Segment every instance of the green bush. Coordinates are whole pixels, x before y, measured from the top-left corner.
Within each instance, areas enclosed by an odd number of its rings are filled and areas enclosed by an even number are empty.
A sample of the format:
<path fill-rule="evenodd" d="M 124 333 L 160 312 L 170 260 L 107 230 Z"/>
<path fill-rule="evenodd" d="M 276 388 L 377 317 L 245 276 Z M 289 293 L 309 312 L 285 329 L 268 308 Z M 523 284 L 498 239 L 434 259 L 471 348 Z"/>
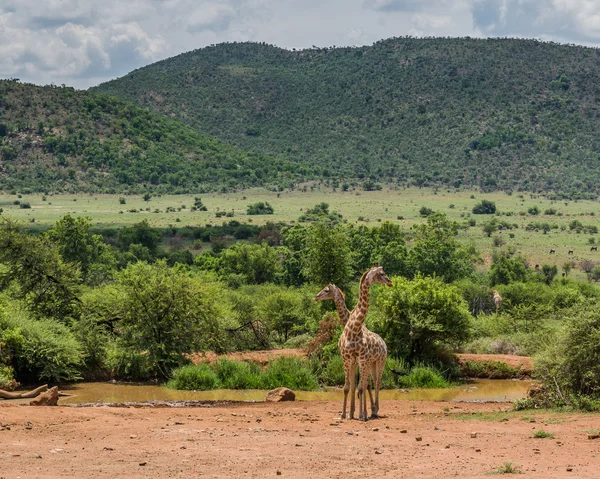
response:
<path fill-rule="evenodd" d="M 343 359 L 339 353 L 335 355 L 331 355 L 325 363 L 324 367 L 319 371 L 319 382 L 327 386 L 344 386 L 345 378 Z"/>
<path fill-rule="evenodd" d="M 431 366 L 420 365 L 411 369 L 409 374 L 405 376 L 398 376 L 398 386 L 404 388 L 445 388 L 451 385 L 443 376 L 441 373 Z"/>
<path fill-rule="evenodd" d="M 112 377 L 116 378 L 142 381 L 150 379 L 151 373 L 147 355 L 144 354 L 119 342 L 112 342 L 107 345 L 106 352 L 106 367 Z"/>
<path fill-rule="evenodd" d="M 212 390 L 222 387 L 217 374 L 208 363 L 201 363 L 196 365 L 189 365 L 183 366 L 173 371 L 173 377 L 167 384 L 168 388 L 184 390 Z"/>
<path fill-rule="evenodd" d="M 15 384 L 13 368 L 10 366 L 0 365 L 0 389 L 8 390 L 12 389 Z"/>
<path fill-rule="evenodd" d="M 5 311 L 0 311 L 0 335 L 11 334 L 11 339 L 5 342 L 11 350 L 10 354 L 13 368 L 17 379 L 24 380 L 74 381 L 80 379 L 83 366 L 81 346 L 72 333 L 66 326 L 49 319 L 43 319 L 33 320 L 26 312 L 16 309 Z"/>
<path fill-rule="evenodd" d="M 263 373 L 262 378 L 262 384 L 264 389 L 273 389 L 279 387 L 286 387 L 296 390 L 314 390 L 318 389 L 318 383 L 316 379 L 308 365 L 307 361 L 299 358 L 289 357 L 280 357 L 270 362 L 267 368 Z"/>
<path fill-rule="evenodd" d="M 245 362 L 233 361 L 225 358 L 221 358 L 216 361 L 213 367 L 222 388 L 229 389 L 260 389 L 261 385 L 261 374 L 260 369 L 257 364 Z"/>
<path fill-rule="evenodd" d="M 472 210 L 473 214 L 494 214 L 496 211 L 496 206 L 494 202 L 487 200 L 482 200 L 482 201 L 475 205 Z"/>
<path fill-rule="evenodd" d="M 469 337 L 469 313 L 466 304 L 455 287 L 443 283 L 436 278 L 418 277 L 412 281 L 398 277 L 393 279 L 393 287 L 384 289 L 380 293 L 377 303 L 383 314 L 378 317 L 377 330 L 381 331 L 391 356 L 405 359 L 412 364 L 418 360 L 430 361 L 437 359 L 433 357 L 441 345 L 450 344 L 455 346 Z"/>
<path fill-rule="evenodd" d="M 513 368 L 501 361 L 484 361 L 480 362 L 470 361 L 465 361 L 461 366 L 461 370 L 464 376 L 470 378 L 508 379 L 518 378 L 522 376 L 521 367 Z"/>
<path fill-rule="evenodd" d="M 580 304 L 568 311 L 564 319 L 564 329 L 559 332 L 556 340 L 551 343 L 548 348 L 536 357 L 536 375 L 543 383 L 548 392 L 547 396 L 558 404 L 576 405 L 586 403 L 578 397 L 585 396 L 593 400 L 600 400 L 600 363 L 598 359 L 600 355 L 600 303 L 596 302 Z"/>

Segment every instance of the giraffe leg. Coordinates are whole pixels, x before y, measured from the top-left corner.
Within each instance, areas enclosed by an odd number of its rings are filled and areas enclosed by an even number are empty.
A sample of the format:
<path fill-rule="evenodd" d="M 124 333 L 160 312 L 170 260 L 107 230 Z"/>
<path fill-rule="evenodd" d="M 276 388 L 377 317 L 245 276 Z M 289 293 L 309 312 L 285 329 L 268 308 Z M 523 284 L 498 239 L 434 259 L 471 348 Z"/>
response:
<path fill-rule="evenodd" d="M 350 390 L 351 365 L 346 363 L 344 365 L 345 378 L 344 387 L 344 394 L 343 409 L 341 419 L 346 419 L 346 413 L 347 401 L 348 393 Z"/>
<path fill-rule="evenodd" d="M 372 410 L 372 418 L 377 418 L 379 409 L 379 392 L 381 388 L 382 382 L 383 369 L 385 365 L 385 361 L 381 362 L 378 362 L 375 368 L 375 375 L 374 379 L 375 385 L 375 406 Z"/>
<path fill-rule="evenodd" d="M 370 382 L 368 386 L 371 403 L 371 418 L 377 418 L 378 406 L 378 399 L 377 376 L 377 365 L 378 364 L 374 363 L 371 368 L 371 376 L 373 381 L 373 385 L 375 389 L 375 400 L 374 400 L 370 390 Z"/>
<path fill-rule="evenodd" d="M 349 418 L 354 419 L 355 408 L 356 406 L 355 402 L 356 390 L 356 362 L 350 366 L 350 392 L 351 396 L 350 401 L 350 405 Z"/>
<path fill-rule="evenodd" d="M 360 376 L 359 393 L 360 391 L 359 411 L 359 415 L 358 419 L 362 421 L 367 421 L 367 407 L 366 396 L 365 392 L 368 381 L 369 376 L 369 372 L 364 362 L 359 365 Z"/>

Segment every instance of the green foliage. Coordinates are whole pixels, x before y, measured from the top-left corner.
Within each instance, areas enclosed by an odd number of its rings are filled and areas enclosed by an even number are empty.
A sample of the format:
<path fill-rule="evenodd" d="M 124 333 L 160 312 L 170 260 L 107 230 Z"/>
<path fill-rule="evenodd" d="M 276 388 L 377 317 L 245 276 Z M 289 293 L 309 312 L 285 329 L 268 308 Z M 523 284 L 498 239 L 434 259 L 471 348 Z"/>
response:
<path fill-rule="evenodd" d="M 126 379 L 130 380 L 145 381 L 155 377 L 155 373 L 152 369 L 148 356 L 142 352 L 129 346 L 122 341 L 118 340 L 106 344 L 106 354 L 105 363 L 107 371 L 111 377 Z"/>
<path fill-rule="evenodd" d="M 301 173 L 296 164 L 257 153 L 247 153 L 203 135 L 176 121 L 114 98 L 66 87 L 58 88 L 54 86 L 41 87 L 3 79 L 0 83 L 0 95 L 3 99 L 0 111 L 5 126 L 16 134 L 9 145 L 0 145 L 0 155 L 6 163 L 6 175 L 0 179 L 0 189 L 29 187 L 36 191 L 61 190 L 120 192 L 136 190 L 151 195 L 148 191 L 171 192 L 226 189 L 242 185 L 248 187 L 282 183 L 296 178 Z M 49 126 L 35 129 L 32 125 L 41 123 Z"/>
<path fill-rule="evenodd" d="M 210 348 L 217 351 L 223 350 L 219 325 L 219 308 L 217 301 L 221 286 L 203 283 L 201 277 L 194 277 L 177 267 L 169 268 L 163 260 L 151 265 L 141 262 L 130 265 L 117 275 L 116 285 L 99 289 L 96 297 L 90 299 L 89 307 L 94 308 L 98 304 L 99 313 L 96 313 L 101 320 L 109 320 L 119 317 L 117 325 L 120 344 L 126 349 L 145 353 L 151 375 L 167 377 L 172 369 L 180 365 L 185 361 L 183 354 Z"/>
<path fill-rule="evenodd" d="M 529 207 L 527 211 L 530 215 L 538 215 L 540 212 L 539 206 L 535 205 L 533 207 Z"/>
<path fill-rule="evenodd" d="M 306 237 L 306 247 L 303 257 L 303 273 L 308 280 L 315 284 L 325 285 L 333 281 L 339 288 L 344 288 L 348 285 L 351 274 L 350 268 L 352 253 L 348 237 L 342 225 L 331 226 L 323 222 L 313 224 L 308 230 Z"/>
<path fill-rule="evenodd" d="M 275 282 L 282 270 L 281 264 L 279 260 L 279 255 L 276 249 L 269 246 L 265 243 L 261 244 L 249 244 L 237 243 L 221 252 L 220 261 L 220 270 L 223 275 L 239 275 L 246 284 L 261 284 L 267 282 Z"/>
<path fill-rule="evenodd" d="M 247 206 L 247 215 L 267 215 L 274 214 L 274 208 L 267 202 L 258 202 Z"/>
<path fill-rule="evenodd" d="M 211 365 L 204 363 L 183 366 L 173 371 L 173 376 L 167 386 L 175 389 L 200 390 L 207 390 L 223 388 L 242 389 L 273 389 L 279 387 L 287 387 L 294 390 L 318 390 L 318 384 L 311 370 L 308 362 L 299 358 L 283 357 L 271 361 L 265 370 L 261 372 L 258 366 L 243 362 L 239 362 L 222 359 Z"/>
<path fill-rule="evenodd" d="M 315 48 L 294 51 L 261 43 L 236 43 L 220 44 L 186 53 L 146 67 L 92 89 L 127 99 L 166 116 L 171 114 L 196 129 L 251 151 L 257 151 L 293 162 L 289 170 L 270 169 L 283 177 L 299 174 L 305 178 L 357 178 L 367 184 L 392 181 L 417 186 L 474 187 L 490 189 L 539 191 L 544 188 L 575 197 L 585 194 L 596 195 L 600 178 L 594 167 L 598 152 L 596 137 L 595 89 L 600 77 L 595 50 L 584 47 L 523 39 L 421 38 L 388 38 L 370 46 Z M 260 168 L 253 170 L 258 175 L 271 172 Z M 231 174 L 240 173 L 233 164 Z"/>
<path fill-rule="evenodd" d="M 220 387 L 227 389 L 259 389 L 261 386 L 261 373 L 260 369 L 256 364 L 247 362 L 233 361 L 225 358 L 221 358 L 216 361 L 213 368 L 216 373 L 220 383 Z M 179 389 L 188 389 L 186 388 L 176 388 Z"/>
<path fill-rule="evenodd" d="M 67 215 L 55 223 L 54 227 L 45 234 L 54 243 L 58 245 L 60 254 L 65 261 L 75 264 L 79 268 L 83 280 L 89 284 L 100 284 L 110 279 L 116 267 L 116 261 L 110 247 L 105 244 L 101 235 L 91 234 L 90 229 L 92 225 L 90 218 L 86 217 L 74 217 Z"/>
<path fill-rule="evenodd" d="M 473 207 L 472 212 L 474 214 L 494 214 L 496 211 L 496 206 L 494 202 L 487 200 L 482 200 Z"/>
<path fill-rule="evenodd" d="M 419 360 L 430 360 L 441 344 L 448 343 L 457 344 L 467 339 L 469 334 L 469 313 L 466 304 L 455 287 L 443 283 L 435 278 L 419 277 L 412 281 L 401 278 L 393 278 L 393 288 L 385 288 L 377 300 L 383 314 L 378 320 L 377 326 L 385 340 L 391 356 L 406 359 L 412 364 Z"/>
<path fill-rule="evenodd" d="M 283 386 L 295 390 L 314 390 L 318 389 L 318 384 L 311 370 L 307 361 L 299 358 L 283 356 L 269 362 L 268 368 L 263 372 L 262 379 L 262 385 L 264 389 L 272 389 Z"/>
<path fill-rule="evenodd" d="M 525 259 L 520 256 L 513 256 L 507 253 L 499 252 L 494 252 L 492 259 L 492 263 L 489 274 L 489 280 L 492 285 L 508 284 L 525 280 L 527 276 L 527 270 L 525 264 Z"/>
<path fill-rule="evenodd" d="M 500 361 L 466 361 L 461 364 L 461 371 L 464 376 L 470 378 L 506 379 L 516 379 L 522 376 L 521 367 L 513 368 L 509 366 L 504 362 Z"/>
<path fill-rule="evenodd" d="M 554 439 L 554 434 L 546 432 L 547 431 L 542 430 L 538 430 L 534 432 L 531 437 L 534 438 L 542 439 L 547 438 Z"/>
<path fill-rule="evenodd" d="M 419 214 L 423 217 L 427 217 L 434 213 L 434 210 L 425 206 L 422 206 L 419 210 Z"/>
<path fill-rule="evenodd" d="M 411 369 L 408 375 L 404 376 L 398 376 L 397 381 L 398 387 L 403 388 L 448 388 L 451 384 L 436 369 L 430 366 L 420 365 Z"/>
<path fill-rule="evenodd" d="M 513 464 L 512 462 L 505 462 L 502 466 L 498 467 L 493 473 L 494 474 L 520 474 L 522 473 L 521 466 Z"/>
<path fill-rule="evenodd" d="M 174 370 L 172 379 L 167 384 L 168 387 L 173 389 L 188 390 L 213 390 L 221 387 L 218 375 L 210 365 L 206 363 L 201 363 L 196 365 L 186 365 Z"/>
<path fill-rule="evenodd" d="M 330 212 L 328 203 L 322 202 L 313 207 L 306 210 L 298 219 L 298 221 L 303 222 L 326 222 L 332 225 L 338 223 L 342 220 L 342 215 L 338 212 Z"/>
<path fill-rule="evenodd" d="M 79 288 L 79 270 L 73 265 L 66 262 L 61 258 L 58 247 L 44 237 L 37 237 L 27 233 L 14 221 L 4 218 L 0 218 L 0 262 L 6 267 L 0 271 L 0 289 L 5 289 L 12 284 L 17 286 L 9 291 L 16 298 L 24 300 L 27 308 L 39 317 L 47 317 L 56 319 L 60 321 L 66 321 L 73 316 L 78 302 Z"/>
<path fill-rule="evenodd" d="M 82 353 L 80 345 L 71 332 L 66 326 L 50 319 L 33 319 L 27 312 L 19 310 L 14 304 L 12 308 L 0 308 L 0 341 L 8 351 L 8 355 L 16 377 L 21 380 L 36 381 L 40 380 L 57 381 L 73 381 L 81 378 L 82 362 Z"/>
<path fill-rule="evenodd" d="M 436 213 L 429 216 L 425 224 L 416 225 L 413 227 L 416 238 L 413 247 L 408 254 L 409 269 L 412 277 L 420 274 L 428 276 L 436 276 L 450 282 L 473 275 L 474 269 L 473 265 L 477 258 L 473 249 L 459 244 L 456 238 L 458 231 L 458 224 L 447 219 L 445 215 L 440 213 Z"/>
<path fill-rule="evenodd" d="M 596 301 L 583 303 L 574 307 L 566 313 L 563 320 L 565 325 L 558 337 L 547 349 L 535 358 L 536 368 L 536 374 L 553 396 L 555 401 L 565 404 L 572 403 L 572 396 L 588 396 L 593 399 L 600 399 L 600 364 L 598 360 L 600 353 L 600 304 Z"/>

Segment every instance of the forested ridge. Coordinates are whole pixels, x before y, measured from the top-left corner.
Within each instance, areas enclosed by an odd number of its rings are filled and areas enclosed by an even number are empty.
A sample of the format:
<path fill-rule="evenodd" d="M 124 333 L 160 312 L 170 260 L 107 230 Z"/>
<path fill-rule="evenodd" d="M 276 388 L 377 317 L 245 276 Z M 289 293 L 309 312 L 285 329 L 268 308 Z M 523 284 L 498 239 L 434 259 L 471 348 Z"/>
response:
<path fill-rule="evenodd" d="M 261 43 L 220 44 L 183 54 L 136 70 L 119 79 L 101 85 L 91 90 L 115 95 L 182 121 L 202 132 L 245 149 L 298 163 L 300 175 L 368 181 L 390 181 L 406 184 L 556 192 L 570 196 L 598 194 L 600 141 L 598 137 L 600 86 L 599 53 L 597 49 L 518 39 L 391 38 L 366 47 L 316 48 L 292 51 Z"/>
<path fill-rule="evenodd" d="M 150 190 L 157 192 L 201 191 L 233 186 L 253 186 L 269 184 L 295 177 L 296 165 L 257 153 L 247 153 L 201 134 L 175 120 L 163 117 L 140 107 L 115 98 L 65 87 L 48 86 L 42 87 L 3 79 L 0 83 L 0 190 L 64 191 L 116 192 Z"/>

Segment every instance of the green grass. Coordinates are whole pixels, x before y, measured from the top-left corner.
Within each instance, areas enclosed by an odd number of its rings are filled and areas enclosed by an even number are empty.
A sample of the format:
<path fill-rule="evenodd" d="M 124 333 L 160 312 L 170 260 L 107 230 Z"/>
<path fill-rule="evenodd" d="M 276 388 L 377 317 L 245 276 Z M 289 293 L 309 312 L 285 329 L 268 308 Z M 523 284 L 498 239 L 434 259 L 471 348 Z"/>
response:
<path fill-rule="evenodd" d="M 554 434 L 546 432 L 547 431 L 542 430 L 538 430 L 534 432 L 531 437 L 534 438 L 541 439 L 548 438 L 552 439 L 554 438 Z"/>
<path fill-rule="evenodd" d="M 583 201 L 556 202 L 539 197 L 510 195 L 500 192 L 485 194 L 473 191 L 450 192 L 416 188 L 392 190 L 334 192 L 323 187 L 318 187 L 305 193 L 300 189 L 278 193 L 256 189 L 227 194 L 203 194 L 201 198 L 208 211 L 190 211 L 195 195 L 175 195 L 153 196 L 148 203 L 140 196 L 125 196 L 127 204 L 119 205 L 119 195 L 48 195 L 44 202 L 41 194 L 22 195 L 19 200 L 31 203 L 31 209 L 23 209 L 12 203 L 17 199 L 16 195 L 0 195 L 0 208 L 4 209 L 4 215 L 21 219 L 31 227 L 48 228 L 58 219 L 67 214 L 89 216 L 97 227 L 116 227 L 128 225 L 147 219 L 152 227 L 218 224 L 232 220 L 257 224 L 296 221 L 302 212 L 320 202 L 328 202 L 332 211 L 339 211 L 349 223 L 376 225 L 384 221 L 399 222 L 405 230 L 426 220 L 419 215 L 419 209 L 424 205 L 447 214 L 449 218 L 463 224 L 469 219 L 476 219 L 476 226 L 460 231 L 458 239 L 465 243 L 471 242 L 476 246 L 487 263 L 493 251 L 492 240 L 483 233 L 481 225 L 491 219 L 492 215 L 471 215 L 472 206 L 483 199 L 494 201 L 499 212 L 515 214 L 496 218 L 518 225 L 516 229 L 498 232 L 508 246 L 523 254 L 532 264 L 556 264 L 559 268 L 569 259 L 578 264 L 583 260 L 599 260 L 598 252 L 590 252 L 589 238 L 600 243 L 600 235 L 579 234 L 569 229 L 569 222 L 576 219 L 587 225 L 600 226 L 599 202 Z M 247 216 L 246 211 L 247 206 L 258 201 L 269 202 L 275 210 L 274 215 Z M 562 216 L 554 215 L 522 216 L 517 214 L 536 204 L 542 212 L 554 206 Z M 525 230 L 525 226 L 532 221 L 547 222 L 558 227 L 546 233 Z M 576 279 L 585 279 L 584 273 L 575 268 L 569 275 Z M 216 211 L 234 212 L 232 217 L 216 218 Z M 574 250 L 574 255 L 568 255 L 568 249 Z M 550 249 L 555 249 L 557 254 L 549 254 Z M 168 207 L 172 208 L 173 212 L 165 213 Z M 357 221 L 362 216 L 366 221 Z"/>
<path fill-rule="evenodd" d="M 261 371 L 257 365 L 225 359 L 220 359 L 214 364 L 201 363 L 196 365 L 186 365 L 173 371 L 171 380 L 167 383 L 167 387 L 174 389 L 187 390 L 242 389 L 273 389 L 279 387 L 286 387 L 296 390 L 317 390 L 319 385 L 309 366 L 308 361 L 298 358 L 281 357 L 270 362 L 266 369 Z"/>
<path fill-rule="evenodd" d="M 492 472 L 492 474 L 522 474 L 521 466 L 513 464 L 512 462 L 505 462 L 502 466 L 498 467 L 495 471 Z"/>

